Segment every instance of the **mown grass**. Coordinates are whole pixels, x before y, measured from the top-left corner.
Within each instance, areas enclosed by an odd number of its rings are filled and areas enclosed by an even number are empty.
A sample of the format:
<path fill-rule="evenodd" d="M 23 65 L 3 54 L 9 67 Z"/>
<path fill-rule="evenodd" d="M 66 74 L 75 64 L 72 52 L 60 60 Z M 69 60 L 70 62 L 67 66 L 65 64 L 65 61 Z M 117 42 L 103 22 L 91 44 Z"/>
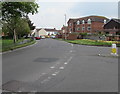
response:
<path fill-rule="evenodd" d="M 23 47 L 30 45 L 36 42 L 34 41 L 33 41 L 29 39 L 26 40 L 30 40 L 30 41 L 26 43 L 20 44 L 18 44 L 24 40 L 25 39 L 21 39 L 19 40 L 14 44 L 12 39 L 2 39 L 4 40 L 0 40 L 1 46 L 0 44 L 1 48 L 0 51 L 2 52 L 12 50 Z"/>
<path fill-rule="evenodd" d="M 116 43 L 119 48 L 120 46 L 120 42 L 116 41 L 108 41 L 96 40 L 84 39 L 81 39 L 77 40 L 65 40 L 64 41 L 75 44 L 85 45 L 98 46 L 110 46 L 114 43 Z M 63 40 L 64 39 L 57 39 L 59 40 Z"/>

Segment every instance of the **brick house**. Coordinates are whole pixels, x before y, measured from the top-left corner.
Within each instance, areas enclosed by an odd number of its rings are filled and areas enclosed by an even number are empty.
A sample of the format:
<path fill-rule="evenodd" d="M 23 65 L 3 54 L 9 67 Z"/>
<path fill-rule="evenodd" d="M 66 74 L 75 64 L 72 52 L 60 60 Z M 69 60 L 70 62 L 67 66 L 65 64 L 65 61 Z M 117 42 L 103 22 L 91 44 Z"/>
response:
<path fill-rule="evenodd" d="M 80 18 L 73 19 L 69 19 L 67 23 L 68 23 L 68 32 L 77 32 L 82 33 L 80 32 L 93 33 L 98 33 L 98 32 L 103 30 L 103 25 L 106 24 L 106 23 L 109 19 L 105 17 L 101 16 L 89 16 Z"/>
<path fill-rule="evenodd" d="M 110 20 L 105 24 L 103 28 L 104 28 L 104 33 L 107 34 L 106 38 L 107 36 L 107 40 L 120 40 L 120 19 L 112 19 Z"/>

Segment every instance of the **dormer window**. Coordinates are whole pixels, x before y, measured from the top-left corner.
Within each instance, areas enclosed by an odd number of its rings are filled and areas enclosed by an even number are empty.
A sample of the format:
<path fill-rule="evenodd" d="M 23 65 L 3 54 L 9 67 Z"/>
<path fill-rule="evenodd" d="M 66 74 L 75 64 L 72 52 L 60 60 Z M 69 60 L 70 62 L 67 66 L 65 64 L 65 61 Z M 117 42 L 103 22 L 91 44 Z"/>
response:
<path fill-rule="evenodd" d="M 85 24 L 85 21 L 83 19 L 82 24 Z"/>
<path fill-rule="evenodd" d="M 80 23 L 79 19 L 77 22 L 77 25 L 81 24 Z"/>
<path fill-rule="evenodd" d="M 108 21 L 104 20 L 104 24 L 106 24 L 106 22 Z"/>
<path fill-rule="evenodd" d="M 87 23 L 90 24 L 91 24 L 91 19 L 88 19 Z"/>

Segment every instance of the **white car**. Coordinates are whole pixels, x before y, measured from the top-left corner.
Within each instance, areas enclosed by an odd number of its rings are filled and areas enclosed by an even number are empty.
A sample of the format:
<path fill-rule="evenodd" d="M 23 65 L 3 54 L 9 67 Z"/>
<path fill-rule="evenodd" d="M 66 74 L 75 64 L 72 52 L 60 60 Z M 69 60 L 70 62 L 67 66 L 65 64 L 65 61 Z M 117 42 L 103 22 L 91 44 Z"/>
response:
<path fill-rule="evenodd" d="M 51 38 L 55 38 L 55 36 L 51 36 Z"/>
<path fill-rule="evenodd" d="M 41 39 L 45 39 L 45 36 L 41 36 Z"/>

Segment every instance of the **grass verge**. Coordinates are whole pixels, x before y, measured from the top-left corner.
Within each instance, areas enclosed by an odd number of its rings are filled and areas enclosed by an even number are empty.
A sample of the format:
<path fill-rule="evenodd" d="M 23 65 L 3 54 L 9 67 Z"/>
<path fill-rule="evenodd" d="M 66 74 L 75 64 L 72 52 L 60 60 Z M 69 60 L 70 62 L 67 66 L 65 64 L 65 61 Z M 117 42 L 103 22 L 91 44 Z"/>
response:
<path fill-rule="evenodd" d="M 14 45 L 12 40 L 2 40 L 2 49 L 0 49 L 1 52 L 3 52 L 7 51 L 12 50 L 23 47 L 34 44 L 36 41 L 34 40 L 32 40 L 28 42 L 22 44 L 18 44 L 22 41 L 24 40 L 20 40 L 15 44 Z M 28 40 L 29 40 L 29 39 L 28 38 Z"/>
<path fill-rule="evenodd" d="M 85 39 L 71 40 L 58 39 L 56 40 L 60 40 L 65 41 L 70 43 L 84 45 L 97 46 L 105 46 L 109 47 L 114 43 L 116 43 L 118 48 L 119 46 L 120 48 L 120 42 L 116 41 L 109 41 L 95 40 Z"/>

